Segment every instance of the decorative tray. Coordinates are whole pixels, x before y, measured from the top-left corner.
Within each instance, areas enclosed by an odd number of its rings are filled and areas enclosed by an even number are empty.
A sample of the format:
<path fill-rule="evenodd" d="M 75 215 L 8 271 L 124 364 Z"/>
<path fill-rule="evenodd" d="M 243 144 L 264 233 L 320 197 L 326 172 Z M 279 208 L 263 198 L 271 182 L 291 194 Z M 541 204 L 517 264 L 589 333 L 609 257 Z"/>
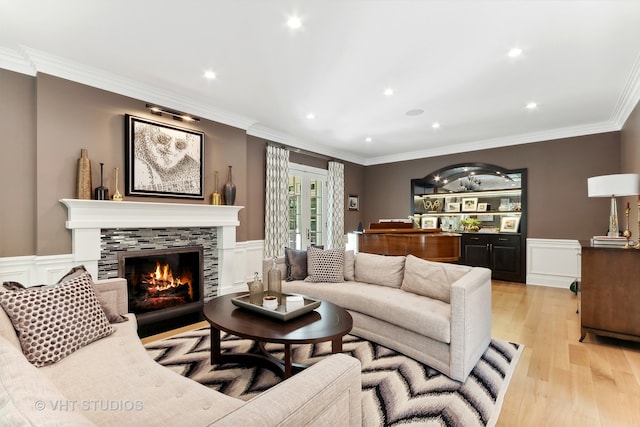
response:
<path fill-rule="evenodd" d="M 298 317 L 315 309 L 320 306 L 322 300 L 319 300 L 302 295 L 296 294 L 286 294 L 282 293 L 282 300 L 285 300 L 287 296 L 302 296 L 304 304 L 303 306 L 290 311 L 286 311 L 285 304 L 280 304 L 277 309 L 274 310 L 265 308 L 261 305 L 254 304 L 250 303 L 250 295 L 248 294 L 235 297 L 231 299 L 232 303 L 238 307 L 250 310 L 279 320 L 286 321 Z"/>

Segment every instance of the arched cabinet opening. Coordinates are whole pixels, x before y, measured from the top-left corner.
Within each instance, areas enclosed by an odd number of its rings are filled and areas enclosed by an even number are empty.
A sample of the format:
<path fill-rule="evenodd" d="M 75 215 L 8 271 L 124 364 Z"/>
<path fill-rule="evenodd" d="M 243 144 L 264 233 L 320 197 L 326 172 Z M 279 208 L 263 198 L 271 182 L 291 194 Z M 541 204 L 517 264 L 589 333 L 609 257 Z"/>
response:
<path fill-rule="evenodd" d="M 525 283 L 525 258 L 527 218 L 527 176 L 526 169 L 509 170 L 495 165 L 478 163 L 454 165 L 437 170 L 421 178 L 411 180 L 411 216 L 415 227 L 426 228 L 438 227 L 445 231 L 462 233 L 460 263 L 473 266 L 483 266 L 491 269 L 495 279 Z"/>

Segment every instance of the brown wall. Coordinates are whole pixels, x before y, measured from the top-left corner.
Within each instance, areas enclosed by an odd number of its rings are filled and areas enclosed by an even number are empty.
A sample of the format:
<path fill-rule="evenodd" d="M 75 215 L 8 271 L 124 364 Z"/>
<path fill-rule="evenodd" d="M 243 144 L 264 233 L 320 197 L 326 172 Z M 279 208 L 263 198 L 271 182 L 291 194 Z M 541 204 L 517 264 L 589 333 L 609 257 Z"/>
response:
<path fill-rule="evenodd" d="M 406 218 L 410 212 L 410 179 L 423 177 L 440 168 L 458 163 L 473 162 L 489 163 L 510 169 L 528 168 L 528 238 L 584 239 L 607 231 L 608 199 L 587 199 L 587 178 L 596 175 L 616 173 L 620 170 L 620 132 L 593 135 L 500 148 L 366 167 L 365 173 L 365 199 L 366 224 L 382 218 Z"/>
<path fill-rule="evenodd" d="M 264 240 L 264 224 L 265 200 L 266 176 L 265 172 L 266 164 L 266 147 L 267 141 L 253 136 L 248 136 L 247 153 L 247 199 L 246 218 L 247 240 Z"/>
<path fill-rule="evenodd" d="M 365 172 L 366 168 L 364 166 L 350 163 L 345 163 L 345 182 L 344 186 L 345 196 L 345 205 L 344 222 L 345 232 L 349 232 L 357 230 L 360 223 L 365 227 L 365 211 L 363 202 L 368 198 L 365 194 Z M 357 211 L 349 211 L 347 207 L 347 197 L 350 195 L 355 195 L 359 196 L 359 204 L 360 209 Z"/>
<path fill-rule="evenodd" d="M 640 173 L 640 103 L 639 103 L 628 118 L 623 127 L 621 134 L 621 158 L 622 156 L 621 169 L 621 173 Z"/>
<path fill-rule="evenodd" d="M 23 75 L 0 69 L 0 145 L 2 154 L 0 156 L 0 256 L 17 256 L 34 255 L 36 248 L 36 194 L 37 190 L 35 177 L 36 131 L 35 110 L 36 106 L 35 91 L 35 83 L 32 77 Z"/>

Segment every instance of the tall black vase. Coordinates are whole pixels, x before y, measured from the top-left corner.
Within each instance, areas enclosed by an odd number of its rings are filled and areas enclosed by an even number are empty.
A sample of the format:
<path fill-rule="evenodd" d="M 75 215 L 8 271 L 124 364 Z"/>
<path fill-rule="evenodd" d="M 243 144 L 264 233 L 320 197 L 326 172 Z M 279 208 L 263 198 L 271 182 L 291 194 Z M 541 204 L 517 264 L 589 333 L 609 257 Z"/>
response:
<path fill-rule="evenodd" d="M 233 205 L 235 201 L 236 193 L 236 187 L 232 180 L 232 166 L 229 166 L 228 180 L 224 187 L 223 191 L 225 203 L 227 205 Z"/>

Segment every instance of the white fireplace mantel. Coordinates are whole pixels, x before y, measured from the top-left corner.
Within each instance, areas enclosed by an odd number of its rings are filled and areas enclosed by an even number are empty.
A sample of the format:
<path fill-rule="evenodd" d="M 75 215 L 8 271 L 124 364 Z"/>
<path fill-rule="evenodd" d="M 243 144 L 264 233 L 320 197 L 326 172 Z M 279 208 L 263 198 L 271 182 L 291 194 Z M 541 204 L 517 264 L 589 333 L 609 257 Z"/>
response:
<path fill-rule="evenodd" d="M 218 278 L 219 294 L 223 294 L 233 287 L 234 267 L 234 252 L 236 245 L 236 228 L 239 224 L 238 213 L 242 206 L 171 203 L 85 200 L 77 199 L 63 199 L 59 201 L 68 208 L 68 219 L 64 225 L 72 231 L 72 246 L 74 262 L 83 263 L 92 275 L 97 276 L 100 249 L 101 229 L 113 228 L 202 227 L 216 227 L 218 231 L 218 250 L 219 274 Z"/>
<path fill-rule="evenodd" d="M 231 226 L 235 227 L 239 226 L 238 213 L 242 206 L 222 206 L 199 204 L 160 203 L 123 201 L 119 202 L 94 200 L 64 199 L 60 200 L 68 209 L 68 220 L 65 225 L 69 229 L 106 228 L 141 228 L 190 226 L 213 227 Z"/>

